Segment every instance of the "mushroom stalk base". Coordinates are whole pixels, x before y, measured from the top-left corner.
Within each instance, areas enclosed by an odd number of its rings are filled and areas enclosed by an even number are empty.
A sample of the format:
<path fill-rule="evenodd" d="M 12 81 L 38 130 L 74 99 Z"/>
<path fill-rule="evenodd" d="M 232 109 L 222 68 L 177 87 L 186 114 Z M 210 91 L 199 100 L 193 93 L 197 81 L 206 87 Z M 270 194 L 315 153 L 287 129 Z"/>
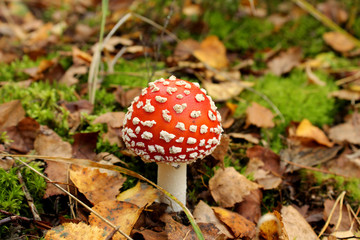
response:
<path fill-rule="evenodd" d="M 177 198 L 181 202 L 186 205 L 186 177 L 187 163 L 179 163 L 177 169 L 169 164 L 158 163 L 158 177 L 157 184 L 163 188 Z M 172 211 L 177 212 L 181 211 L 182 209 L 179 204 L 174 201 L 164 194 L 160 197 L 160 201 L 169 205 L 168 211 Z"/>

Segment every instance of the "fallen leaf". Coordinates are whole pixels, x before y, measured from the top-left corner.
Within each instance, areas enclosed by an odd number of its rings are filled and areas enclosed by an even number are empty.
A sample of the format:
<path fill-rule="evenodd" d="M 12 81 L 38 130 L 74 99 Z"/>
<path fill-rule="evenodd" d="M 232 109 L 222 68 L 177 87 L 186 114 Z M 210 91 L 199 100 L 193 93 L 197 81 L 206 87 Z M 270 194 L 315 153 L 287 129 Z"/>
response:
<path fill-rule="evenodd" d="M 116 198 L 117 200 L 122 201 L 129 202 L 134 204 L 141 208 L 145 207 L 146 206 L 150 206 L 160 195 L 158 191 L 151 186 L 145 183 L 141 183 L 140 180 L 134 187 L 125 191 L 120 193 Z"/>
<path fill-rule="evenodd" d="M 282 76 L 281 75 L 289 72 L 295 67 L 299 65 L 302 57 L 302 52 L 300 48 L 298 47 L 294 47 L 290 48 L 286 51 L 281 53 L 277 56 L 270 60 L 267 64 L 271 72 L 278 76 Z"/>
<path fill-rule="evenodd" d="M 82 99 L 77 101 L 71 102 L 64 102 L 63 105 L 71 113 L 79 112 L 83 112 L 89 114 L 91 114 L 93 110 L 94 106 L 88 100 Z"/>
<path fill-rule="evenodd" d="M 126 91 L 120 86 L 117 86 L 117 87 L 114 93 L 116 101 L 123 107 L 128 107 L 132 104 L 131 103 L 135 97 L 140 95 L 142 90 L 143 89 L 139 87 L 131 88 L 130 90 Z"/>
<path fill-rule="evenodd" d="M 107 235 L 110 234 L 110 231 L 106 231 L 96 226 L 91 226 L 86 224 L 82 222 L 81 222 L 77 224 L 75 223 L 65 223 L 61 225 L 57 226 L 46 232 L 45 239 L 45 240 L 66 239 L 79 240 L 88 239 L 105 240 Z"/>
<path fill-rule="evenodd" d="M 360 155 L 359 151 L 354 152 L 347 147 L 346 147 L 344 151 L 340 154 L 340 156 L 333 160 L 328 162 L 326 165 L 326 169 L 336 174 L 342 175 L 344 176 L 356 178 L 356 177 L 360 176 Z"/>
<path fill-rule="evenodd" d="M 217 36 L 209 36 L 203 40 L 200 45 L 200 49 L 196 49 L 193 53 L 194 56 L 202 62 L 209 65 L 211 67 L 218 69 L 225 68 L 228 64 L 228 60 L 226 54 L 226 49 L 223 43 L 219 40 Z"/>
<path fill-rule="evenodd" d="M 275 125 L 273 121 L 274 116 L 272 112 L 268 109 L 262 106 L 255 102 L 252 102 L 252 105 L 247 108 L 246 111 L 246 124 L 245 128 L 246 128 L 251 125 L 251 124 L 261 128 L 271 128 L 275 126 Z"/>
<path fill-rule="evenodd" d="M 237 96 L 238 95 L 244 90 L 244 86 L 246 85 L 247 86 L 248 84 L 242 82 L 234 81 L 232 81 L 217 83 L 205 82 L 207 81 L 203 82 L 203 86 L 211 97 L 212 97 L 214 101 L 225 101 Z"/>
<path fill-rule="evenodd" d="M 215 173 L 213 177 L 209 181 L 209 187 L 211 194 L 214 199 L 220 206 L 225 207 L 233 207 L 237 203 L 242 201 L 244 197 L 250 193 L 251 191 L 260 187 L 259 185 L 249 180 L 244 176 L 239 173 L 232 167 L 230 167 L 223 169 L 218 169 Z"/>
<path fill-rule="evenodd" d="M 319 3 L 316 5 L 317 9 L 321 11 L 322 13 L 332 20 L 338 24 L 340 24 L 346 22 L 348 18 L 348 15 L 346 11 L 344 10 L 343 5 L 341 2 L 342 1 L 329 0 L 324 2 Z"/>
<path fill-rule="evenodd" d="M 336 125 L 336 126 L 330 128 L 329 131 L 329 138 L 334 141 L 339 143 L 348 142 L 354 144 L 360 144 L 360 135 L 358 134 L 360 127 L 359 125 L 360 121 L 357 119 L 360 118 L 356 115 L 353 115 L 353 117 L 349 118 L 349 120 L 344 123 Z"/>
<path fill-rule="evenodd" d="M 228 135 L 233 138 L 238 139 L 243 139 L 251 143 L 258 144 L 259 144 L 260 140 L 256 137 L 252 135 L 254 134 L 248 133 L 229 133 Z"/>
<path fill-rule="evenodd" d="M 91 133 L 77 133 L 72 137 L 74 138 L 74 142 L 72 146 L 73 148 L 73 157 L 76 158 L 90 159 L 91 160 L 95 158 L 96 157 L 96 153 L 95 152 L 98 134 L 98 132 L 93 132 Z"/>
<path fill-rule="evenodd" d="M 241 239 L 243 238 L 248 239 L 252 239 L 255 237 L 256 231 L 255 224 L 252 222 L 248 220 L 239 214 L 220 207 L 212 207 L 216 215 L 220 220 L 221 221 L 228 226 L 228 227 L 232 232 L 236 239 Z"/>
<path fill-rule="evenodd" d="M 279 156 L 269 149 L 265 148 L 261 146 L 255 146 L 247 149 L 246 154 L 249 159 L 249 161 L 247 165 L 246 174 L 252 174 L 257 183 L 261 185 L 265 190 L 277 188 L 281 184 L 282 180 L 282 174 L 284 170 L 280 166 L 280 156 Z"/>
<path fill-rule="evenodd" d="M 4 131 L 6 127 L 16 126 L 25 116 L 25 112 L 20 101 L 21 100 L 14 100 L 9 102 L 1 104 L 0 107 L 0 132 Z"/>
<path fill-rule="evenodd" d="M 200 43 L 195 40 L 191 39 L 187 39 L 180 41 L 177 45 L 174 51 L 174 57 L 177 61 L 182 60 L 187 60 L 192 55 L 195 50 L 200 49 Z"/>
<path fill-rule="evenodd" d="M 205 201 L 200 200 L 200 201 L 196 206 L 194 210 L 193 215 L 197 223 L 211 223 L 215 225 L 220 231 L 224 235 L 229 238 L 233 238 L 234 237 L 229 231 L 225 225 L 219 221 L 211 207 L 204 202 Z"/>
<path fill-rule="evenodd" d="M 319 79 L 319 77 L 314 74 L 311 69 L 311 67 L 308 63 L 306 66 L 306 73 L 309 84 L 310 83 L 320 86 L 325 86 L 326 84 L 326 83 Z"/>
<path fill-rule="evenodd" d="M 261 206 L 263 197 L 262 190 L 260 189 L 256 189 L 251 191 L 248 195 L 244 197 L 243 201 L 239 203 L 236 205 L 236 209 L 235 211 L 247 219 L 253 222 L 257 222 L 261 216 Z"/>
<path fill-rule="evenodd" d="M 333 97 L 337 97 L 337 98 L 345 100 L 354 101 L 360 100 L 360 92 L 356 91 L 352 91 L 347 89 L 342 89 L 340 90 L 334 91 L 329 94 L 329 96 Z"/>
<path fill-rule="evenodd" d="M 107 129 L 108 131 L 101 136 L 105 140 L 103 141 L 107 141 L 111 144 L 115 144 L 119 146 L 120 148 L 122 145 L 122 135 L 121 128 L 123 125 L 123 120 L 125 116 L 125 112 L 109 112 L 104 114 L 103 114 L 96 118 L 93 122 L 95 124 L 102 123 L 106 123 L 107 125 Z"/>
<path fill-rule="evenodd" d="M 31 150 L 34 149 L 34 141 L 36 137 L 38 131 L 40 127 L 39 123 L 36 120 L 29 117 L 24 117 L 16 126 L 12 126 L 5 129 L 9 138 L 10 139 L 14 141 L 10 143 L 10 148 L 19 152 L 23 153 L 27 153 Z"/>
<path fill-rule="evenodd" d="M 72 58 L 74 66 L 79 66 L 83 65 L 90 66 L 90 65 L 92 61 L 92 56 L 86 52 L 85 52 L 74 46 L 72 48 Z M 78 28 L 78 25 L 77 26 Z"/>
<path fill-rule="evenodd" d="M 288 165 L 285 172 L 290 172 L 295 171 L 302 168 L 296 165 L 307 166 L 311 166 L 309 167 L 315 166 L 319 164 L 324 163 L 334 158 L 337 154 L 342 148 L 342 146 L 335 146 L 331 148 L 319 147 L 294 147 L 285 149 L 280 152 L 280 156 L 282 161 L 290 162 L 294 163 Z"/>
<path fill-rule="evenodd" d="M 300 123 L 296 130 L 295 136 L 302 137 L 310 139 L 315 141 L 320 144 L 329 147 L 331 147 L 335 144 L 331 142 L 330 142 L 327 137 L 322 130 L 317 127 L 312 125 L 310 121 L 306 119 L 303 119 Z"/>
<path fill-rule="evenodd" d="M 122 202 L 115 200 L 106 201 L 100 202 L 93 207 L 92 209 L 111 222 L 116 226 L 118 226 L 121 231 L 128 235 L 130 235 L 132 229 L 134 225 L 138 219 L 143 209 L 133 204 L 126 202 Z M 96 226 L 103 230 L 108 232 L 112 232 L 113 230 L 109 225 L 100 219 L 92 213 L 91 213 L 89 217 L 89 222 L 91 226 Z M 127 239 L 117 232 L 113 237 L 114 240 Z"/>
<path fill-rule="evenodd" d="M 34 144 L 35 151 L 40 155 L 50 156 L 55 157 L 63 157 L 68 158 L 72 156 L 72 149 L 70 143 L 64 141 L 52 130 L 46 127 L 41 127 L 40 133 L 36 137 Z M 47 166 L 44 172 L 51 180 L 59 184 L 63 188 L 67 189 L 67 185 L 61 184 L 62 183 L 68 183 L 68 172 L 69 164 L 58 162 L 53 161 L 45 160 Z M 44 196 L 46 198 L 55 195 L 65 195 L 65 193 L 50 183 L 47 183 L 47 187 Z"/>
<path fill-rule="evenodd" d="M 220 143 L 211 154 L 211 156 L 215 158 L 215 160 L 219 161 L 221 163 L 217 165 L 223 166 L 224 159 L 226 155 L 229 148 L 230 139 L 228 135 L 224 134 L 223 133 L 220 142 Z"/>
<path fill-rule="evenodd" d="M 329 217 L 331 218 L 329 228 L 330 232 L 339 231 L 345 231 L 351 229 L 358 229 L 359 225 L 354 219 L 350 218 L 350 216 L 347 208 L 344 204 L 343 206 L 340 215 L 340 204 L 336 204 L 334 212 L 333 212 L 330 217 L 330 213 L 334 206 L 335 202 L 335 200 L 326 199 L 324 203 L 324 211 L 323 215 L 324 221 L 327 221 Z M 336 230 L 335 227 L 339 220 L 340 218 L 340 224 L 338 228 Z"/>
<path fill-rule="evenodd" d="M 165 230 L 168 236 L 168 239 L 171 240 L 197 239 L 197 237 L 192 227 L 183 225 L 180 223 L 176 221 L 168 214 L 165 214 L 161 216 L 160 220 L 166 223 Z M 209 223 L 199 223 L 198 225 L 205 239 L 218 239 L 218 236 L 221 240 L 222 238 L 222 234 L 219 234 L 219 229 L 216 228 L 213 224 Z"/>
<path fill-rule="evenodd" d="M 60 78 L 59 83 L 64 84 L 68 86 L 71 86 L 76 84 L 79 82 L 79 78 L 78 80 L 77 76 L 86 74 L 88 71 L 88 67 L 86 66 L 76 66 L 74 65 L 72 66 L 66 70 L 65 74 Z"/>
<path fill-rule="evenodd" d="M 15 163 L 15 160 L 12 158 L 4 157 L 0 159 L 0 169 L 4 169 L 6 171 L 13 167 Z M 4 150 L 1 146 L 0 144 L 0 151 L 4 151 Z"/>
<path fill-rule="evenodd" d="M 119 194 L 119 191 L 126 179 L 119 173 L 114 171 L 110 171 L 113 173 L 102 172 L 98 169 L 89 168 L 85 168 L 78 166 L 72 166 L 70 172 L 70 178 L 80 192 L 84 194 L 89 201 L 94 204 L 98 204 L 100 202 L 110 200 L 115 200 L 117 195 Z"/>
<path fill-rule="evenodd" d="M 318 237 L 317 236 L 310 225 L 309 224 L 304 218 L 294 207 L 290 206 L 283 206 L 281 210 L 281 215 L 284 226 L 289 239 L 315 239 Z"/>
<path fill-rule="evenodd" d="M 329 237 L 329 240 L 336 240 L 340 239 L 353 240 L 359 239 L 359 238 L 355 236 L 355 235 L 352 231 L 348 230 L 344 230 L 346 231 L 340 231 L 332 232 Z M 332 237 L 334 238 L 331 238 Z"/>
<path fill-rule="evenodd" d="M 355 46 L 354 42 L 350 40 L 347 36 L 341 33 L 337 32 L 328 32 L 323 34 L 323 38 L 325 42 L 335 50 L 339 52 L 347 52 L 355 48 Z"/>

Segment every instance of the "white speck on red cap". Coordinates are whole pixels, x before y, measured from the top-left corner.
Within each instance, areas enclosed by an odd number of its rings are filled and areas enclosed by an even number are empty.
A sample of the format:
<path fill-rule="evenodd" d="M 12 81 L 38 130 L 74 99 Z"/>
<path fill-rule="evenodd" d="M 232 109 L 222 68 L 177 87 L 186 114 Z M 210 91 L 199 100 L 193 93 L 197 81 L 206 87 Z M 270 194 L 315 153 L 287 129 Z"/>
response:
<path fill-rule="evenodd" d="M 171 75 L 169 78 L 169 80 L 174 81 L 177 79 L 174 75 Z"/>
<path fill-rule="evenodd" d="M 189 95 L 191 92 L 188 90 L 184 90 L 185 95 Z"/>
<path fill-rule="evenodd" d="M 166 97 L 156 96 L 155 95 L 155 100 L 160 103 L 164 103 L 168 100 L 167 99 Z"/>
<path fill-rule="evenodd" d="M 172 118 L 170 114 L 169 116 L 170 111 L 166 109 L 165 109 L 163 110 L 162 111 L 162 115 L 163 119 L 167 122 L 170 122 Z"/>
<path fill-rule="evenodd" d="M 197 125 L 190 125 L 189 130 L 190 131 L 195 133 L 197 129 Z"/>
<path fill-rule="evenodd" d="M 177 141 L 175 142 L 182 143 L 184 141 L 184 137 L 180 137 L 174 141 Z"/>
<path fill-rule="evenodd" d="M 195 101 L 201 102 L 205 100 L 205 98 L 203 94 L 196 94 L 195 98 L 197 100 Z"/>
<path fill-rule="evenodd" d="M 192 137 L 189 137 L 187 140 L 187 144 L 195 144 L 197 141 L 197 139 Z"/>
<path fill-rule="evenodd" d="M 183 99 L 184 96 L 181 94 L 179 94 L 175 97 L 178 99 Z"/>
<path fill-rule="evenodd" d="M 201 116 L 201 111 L 197 111 L 195 110 L 191 112 L 190 115 L 192 118 L 197 118 Z"/>
<path fill-rule="evenodd" d="M 140 120 L 138 117 L 134 117 L 132 121 L 133 124 L 135 125 L 139 124 Z"/>
<path fill-rule="evenodd" d="M 177 88 L 175 87 L 167 87 L 167 88 L 166 92 L 171 95 L 173 95 L 171 94 L 177 91 Z"/>
<path fill-rule="evenodd" d="M 156 121 L 153 120 L 149 121 L 151 120 L 147 120 L 145 121 L 141 121 L 141 123 L 143 126 L 152 127 L 154 127 L 152 126 L 156 124 Z"/>
<path fill-rule="evenodd" d="M 182 105 L 178 104 L 175 104 L 173 108 L 174 109 L 176 113 L 182 113 L 187 106 L 187 104 L 185 103 L 181 104 Z"/>
<path fill-rule="evenodd" d="M 177 128 L 183 131 L 186 131 L 185 124 L 182 122 L 178 122 L 175 127 L 176 128 Z"/>
<path fill-rule="evenodd" d="M 145 132 L 142 133 L 141 137 L 142 139 L 151 140 L 153 136 L 154 135 L 150 132 L 145 131 Z"/>
<path fill-rule="evenodd" d="M 166 131 L 162 130 L 160 133 L 160 139 L 162 139 L 166 141 L 166 142 L 170 142 L 172 139 L 176 137 L 176 135 L 169 133 Z"/>
<path fill-rule="evenodd" d="M 150 113 L 155 111 L 155 107 L 152 105 L 151 104 L 151 99 L 146 99 L 146 103 L 144 107 L 143 108 L 146 112 Z"/>
<path fill-rule="evenodd" d="M 181 152 L 182 150 L 182 148 L 180 147 L 171 146 L 169 149 L 170 154 L 177 154 Z"/>

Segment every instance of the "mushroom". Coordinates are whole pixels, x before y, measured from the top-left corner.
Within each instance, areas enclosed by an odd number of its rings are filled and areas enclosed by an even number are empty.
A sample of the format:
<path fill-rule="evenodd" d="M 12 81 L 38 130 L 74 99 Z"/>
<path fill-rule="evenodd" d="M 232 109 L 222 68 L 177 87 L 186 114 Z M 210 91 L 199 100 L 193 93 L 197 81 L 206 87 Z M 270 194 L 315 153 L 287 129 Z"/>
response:
<path fill-rule="evenodd" d="M 149 83 L 147 88 L 144 88 L 140 96 L 135 97 L 125 116 L 122 133 L 123 139 L 127 148 L 139 156 L 146 162 L 156 162 L 158 166 L 158 177 L 157 184 L 169 192 L 186 206 L 186 164 L 193 162 L 210 154 L 220 142 L 221 134 L 223 130 L 221 124 L 221 117 L 211 97 L 206 95 L 205 89 L 200 89 L 199 83 L 194 83 L 179 79 L 172 75 L 169 79 L 160 79 Z M 162 195 L 160 201 L 168 204 L 174 212 L 181 211 L 181 207 L 173 201 Z"/>

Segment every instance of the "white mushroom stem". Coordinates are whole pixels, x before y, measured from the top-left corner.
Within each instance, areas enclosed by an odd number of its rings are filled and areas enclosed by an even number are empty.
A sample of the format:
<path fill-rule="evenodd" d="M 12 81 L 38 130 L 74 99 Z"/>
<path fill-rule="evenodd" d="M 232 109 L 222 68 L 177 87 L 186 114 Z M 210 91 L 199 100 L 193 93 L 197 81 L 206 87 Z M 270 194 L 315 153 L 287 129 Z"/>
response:
<path fill-rule="evenodd" d="M 158 177 L 157 184 L 163 188 L 177 198 L 181 202 L 186 206 L 186 175 L 187 163 L 181 163 L 175 164 L 179 167 L 173 167 L 172 165 L 164 163 L 158 163 Z M 176 212 L 178 212 L 182 210 L 179 204 L 174 201 L 164 194 L 161 196 L 160 201 L 169 205 L 169 210 Z"/>

